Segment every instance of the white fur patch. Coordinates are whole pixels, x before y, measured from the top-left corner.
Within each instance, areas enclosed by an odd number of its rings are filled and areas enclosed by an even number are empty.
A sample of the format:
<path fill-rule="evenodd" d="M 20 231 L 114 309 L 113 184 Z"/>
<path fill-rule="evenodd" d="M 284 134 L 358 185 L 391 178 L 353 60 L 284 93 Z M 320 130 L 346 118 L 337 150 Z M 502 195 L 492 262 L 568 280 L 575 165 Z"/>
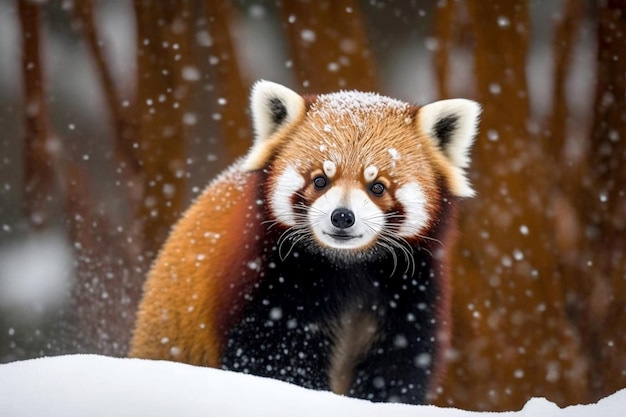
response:
<path fill-rule="evenodd" d="M 329 178 L 333 178 L 336 173 L 337 170 L 336 165 L 334 162 L 327 160 L 323 162 L 323 168 L 325 175 Z"/>
<path fill-rule="evenodd" d="M 476 194 L 469 181 L 466 176 L 466 173 L 464 169 L 457 167 L 452 167 L 452 175 L 451 190 L 453 194 L 459 197 L 472 197 Z"/>
<path fill-rule="evenodd" d="M 304 187 L 305 181 L 298 171 L 292 165 L 288 165 L 286 169 L 279 176 L 277 180 L 270 199 L 270 207 L 276 219 L 287 226 L 294 226 L 296 221 L 293 209 L 292 199 L 295 193 Z"/>
<path fill-rule="evenodd" d="M 364 169 L 364 176 L 365 180 L 369 182 L 373 181 L 377 178 L 378 174 L 378 169 L 375 165 L 370 165 Z"/>
<path fill-rule="evenodd" d="M 399 232 L 400 236 L 409 237 L 419 235 L 422 230 L 428 225 L 429 219 L 426 208 L 427 202 L 426 196 L 419 184 L 414 182 L 401 186 L 396 192 L 396 197 L 404 207 L 405 213 L 405 218 L 400 228 Z"/>
<path fill-rule="evenodd" d="M 335 186 L 314 202 L 309 211 L 309 223 L 316 238 L 322 245 L 339 249 L 354 249 L 369 245 L 376 239 L 383 227 L 383 213 L 376 204 L 372 202 L 366 192 L 362 190 Z M 346 229 L 338 229 L 332 224 L 331 217 L 333 211 L 340 208 L 349 209 L 354 213 L 355 219 L 354 225 Z M 349 235 L 351 239 L 341 239 L 336 236 L 343 233 Z"/>

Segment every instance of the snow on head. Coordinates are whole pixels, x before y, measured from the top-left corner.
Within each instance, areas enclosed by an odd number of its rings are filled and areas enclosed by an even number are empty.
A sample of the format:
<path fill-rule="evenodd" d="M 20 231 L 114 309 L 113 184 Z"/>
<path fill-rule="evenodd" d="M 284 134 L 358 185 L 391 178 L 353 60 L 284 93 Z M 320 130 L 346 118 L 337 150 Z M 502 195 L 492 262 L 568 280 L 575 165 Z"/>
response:
<path fill-rule="evenodd" d="M 376 117 L 383 118 L 387 112 L 391 111 L 399 113 L 405 112 L 411 107 L 408 103 L 375 93 L 355 91 L 341 91 L 339 92 L 319 95 L 316 101 L 310 109 L 311 113 L 319 113 L 323 118 L 327 114 L 332 117 L 343 116 L 355 117 L 366 114 L 370 117 Z"/>
<path fill-rule="evenodd" d="M 363 159 L 363 166 L 357 169 L 361 171 L 369 165 L 378 164 L 386 150 L 377 149 L 389 139 L 397 139 L 403 137 L 402 133 L 397 133 L 405 127 L 407 119 L 413 121 L 415 107 L 408 103 L 372 92 L 361 92 L 352 90 L 318 95 L 307 110 L 307 115 L 312 123 L 314 131 L 305 135 L 313 135 L 321 140 L 319 151 L 323 153 L 322 158 L 331 160 L 339 166 L 344 163 L 355 158 Z M 411 130 L 409 125 L 405 132 Z M 384 135 L 391 133 L 390 138 Z M 373 155 L 375 148 L 377 155 Z M 380 170 L 381 166 L 376 166 Z"/>

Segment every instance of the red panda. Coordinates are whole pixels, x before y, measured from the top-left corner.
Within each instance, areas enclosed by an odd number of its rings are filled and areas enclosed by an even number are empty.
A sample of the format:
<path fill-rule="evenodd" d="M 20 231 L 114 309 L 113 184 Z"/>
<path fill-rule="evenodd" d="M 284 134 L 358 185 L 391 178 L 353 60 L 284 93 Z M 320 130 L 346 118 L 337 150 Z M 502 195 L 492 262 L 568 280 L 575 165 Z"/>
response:
<path fill-rule="evenodd" d="M 261 80 L 252 89 L 251 110 L 256 138 L 250 151 L 209 185 L 173 229 L 152 268 L 145 285 L 129 356 L 178 361 L 275 378 L 307 387 L 377 401 L 394 401 L 423 404 L 442 374 L 450 336 L 450 286 L 447 248 L 454 242 L 456 200 L 474 195 L 465 171 L 470 162 L 469 150 L 476 134 L 480 106 L 466 99 L 442 100 L 420 107 L 376 94 L 350 91 L 304 97 L 281 85 Z"/>

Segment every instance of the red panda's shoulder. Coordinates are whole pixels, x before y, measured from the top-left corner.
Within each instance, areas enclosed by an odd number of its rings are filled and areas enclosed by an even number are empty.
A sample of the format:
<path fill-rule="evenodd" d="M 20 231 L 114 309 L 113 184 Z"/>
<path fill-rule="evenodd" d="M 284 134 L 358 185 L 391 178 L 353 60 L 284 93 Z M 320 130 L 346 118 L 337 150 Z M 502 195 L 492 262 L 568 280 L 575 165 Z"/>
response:
<path fill-rule="evenodd" d="M 250 275 L 246 277 L 241 274 L 241 265 L 253 264 L 258 254 L 259 228 L 262 206 L 258 196 L 261 184 L 261 173 L 243 171 L 239 161 L 213 181 L 195 201 L 175 226 L 153 265 L 144 287 L 144 300 L 138 312 L 136 330 L 133 338 L 130 355 L 140 357 L 178 360 L 200 365 L 217 366 L 222 346 L 222 329 L 227 328 L 231 319 L 230 310 L 244 287 L 259 277 L 254 268 L 244 268 Z M 186 339 L 185 346 L 177 346 L 169 341 Z"/>

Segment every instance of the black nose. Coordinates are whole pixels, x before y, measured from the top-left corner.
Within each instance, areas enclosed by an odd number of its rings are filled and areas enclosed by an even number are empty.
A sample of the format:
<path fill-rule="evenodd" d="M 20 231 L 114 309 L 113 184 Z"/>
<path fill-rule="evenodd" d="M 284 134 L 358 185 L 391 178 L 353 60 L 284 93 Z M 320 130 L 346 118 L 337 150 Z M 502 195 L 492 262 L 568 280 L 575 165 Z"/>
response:
<path fill-rule="evenodd" d="M 331 215 L 331 221 L 334 226 L 341 229 L 345 229 L 349 228 L 353 226 L 355 222 L 355 218 L 354 214 L 351 210 L 344 208 L 340 208 L 333 211 Z"/>

